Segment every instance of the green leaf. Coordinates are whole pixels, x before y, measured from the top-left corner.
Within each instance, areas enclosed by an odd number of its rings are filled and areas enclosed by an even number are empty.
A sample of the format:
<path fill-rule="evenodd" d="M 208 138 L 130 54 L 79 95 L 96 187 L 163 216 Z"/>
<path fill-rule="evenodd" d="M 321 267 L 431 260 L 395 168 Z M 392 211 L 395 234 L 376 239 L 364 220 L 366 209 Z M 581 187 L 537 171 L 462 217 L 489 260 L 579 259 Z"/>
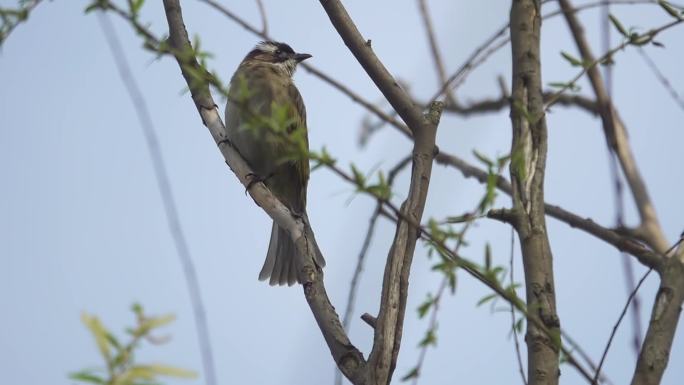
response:
<path fill-rule="evenodd" d="M 457 281 L 457 277 L 454 271 L 450 271 L 447 275 L 449 288 L 452 295 L 455 294 Z"/>
<path fill-rule="evenodd" d="M 351 167 L 354 178 L 354 181 L 359 189 L 363 189 L 365 187 L 366 179 L 363 173 L 353 164 L 352 163 Z"/>
<path fill-rule="evenodd" d="M 172 314 L 168 314 L 166 315 L 146 318 L 140 323 L 139 327 L 139 331 L 143 334 L 145 334 L 153 329 L 155 329 L 166 325 L 174 321 L 176 317 Z"/>
<path fill-rule="evenodd" d="M 426 334 L 419 344 L 419 347 L 426 347 L 431 345 L 436 347 L 437 337 L 434 329 L 430 328 L 426 333 Z"/>
<path fill-rule="evenodd" d="M 496 298 L 498 294 L 494 293 L 481 298 L 477 303 L 476 306 L 478 307 Z"/>
<path fill-rule="evenodd" d="M 561 51 L 561 56 L 565 59 L 573 66 L 578 66 L 582 67 L 583 66 L 583 62 L 579 59 L 564 51 Z"/>
<path fill-rule="evenodd" d="M 638 46 L 642 46 L 647 44 L 651 42 L 654 36 L 648 33 L 643 35 L 633 34 L 630 38 L 630 44 L 632 44 Z"/>
<path fill-rule="evenodd" d="M 628 37 L 629 37 L 629 33 L 615 16 L 611 14 L 609 14 L 609 18 L 611 22 L 614 26 L 623 36 Z"/>
<path fill-rule="evenodd" d="M 485 268 L 486 270 L 490 270 L 491 266 L 491 258 L 492 260 L 491 251 L 491 247 L 488 241 L 485 246 Z"/>
<path fill-rule="evenodd" d="M 95 0 L 85 8 L 84 13 L 89 13 L 95 10 L 101 10 L 105 11 L 109 8 L 108 3 L 106 0 Z"/>
<path fill-rule="evenodd" d="M 487 157 L 476 150 L 474 150 L 472 151 L 475 157 L 481 162 L 491 168 L 492 167 L 494 166 L 494 162 Z"/>
<path fill-rule="evenodd" d="M 400 379 L 400 381 L 405 382 L 411 379 L 416 378 L 419 376 L 419 371 L 417 367 L 416 367 L 412 369 L 407 374 Z"/>
<path fill-rule="evenodd" d="M 198 377 L 196 372 L 176 367 L 159 364 L 151 364 L 153 365 L 138 366 L 136 367 L 141 369 L 146 370 L 152 373 L 156 376 L 162 376 L 180 378 L 193 379 Z"/>
<path fill-rule="evenodd" d="M 434 299 L 430 293 L 428 293 L 427 299 L 418 307 L 417 311 L 420 319 L 424 318 L 427 314 L 429 310 L 434 303 Z"/>
<path fill-rule="evenodd" d="M 137 15 L 142 7 L 145 1 L 146 0 L 132 0 L 131 5 L 131 11 L 133 15 Z"/>
<path fill-rule="evenodd" d="M 107 363 L 111 361 L 111 352 L 107 337 L 108 332 L 101 323 L 99 319 L 94 316 L 90 316 L 86 313 L 83 313 L 81 318 L 83 323 L 86 325 L 91 332 L 96 342 L 98 348 L 101 354 Z"/>
<path fill-rule="evenodd" d="M 519 143 L 513 151 L 511 157 L 511 168 L 513 173 L 517 175 L 520 180 L 526 180 L 526 170 L 525 159 L 524 146 Z"/>
<path fill-rule="evenodd" d="M 679 20 L 683 20 L 682 19 L 681 11 L 677 9 L 666 1 L 661 0 L 657 2 L 665 11 L 673 17 Z"/>
<path fill-rule="evenodd" d="M 518 333 L 522 333 L 523 331 L 525 320 L 525 318 L 524 317 L 520 317 L 515 323 L 515 327 Z"/>
<path fill-rule="evenodd" d="M 69 374 L 69 378 L 73 380 L 80 381 L 93 384 L 105 384 L 106 380 L 97 375 L 87 371 L 78 372 Z"/>

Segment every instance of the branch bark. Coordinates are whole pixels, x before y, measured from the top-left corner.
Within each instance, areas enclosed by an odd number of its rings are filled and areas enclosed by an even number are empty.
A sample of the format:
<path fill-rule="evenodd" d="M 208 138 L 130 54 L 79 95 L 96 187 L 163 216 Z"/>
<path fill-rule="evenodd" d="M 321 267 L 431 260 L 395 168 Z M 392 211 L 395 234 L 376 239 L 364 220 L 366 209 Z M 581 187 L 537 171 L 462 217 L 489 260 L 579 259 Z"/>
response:
<path fill-rule="evenodd" d="M 632 385 L 659 385 L 669 360 L 669 356 L 684 300 L 684 243 L 680 243 L 675 255 L 666 258 L 659 272 L 661 280 L 654 302 L 649 324 L 645 338 L 641 348 L 634 375 L 631 382 Z"/>
<path fill-rule="evenodd" d="M 547 135 L 542 90 L 540 56 L 541 2 L 537 0 L 513 0 L 510 15 L 510 26 L 513 67 L 511 118 L 513 129 L 510 172 L 511 176 L 514 224 L 520 238 L 525 278 L 527 308 L 533 310 L 548 330 L 560 337 L 560 322 L 556 312 L 556 302 L 551 249 L 548 241 L 544 211 L 544 177 L 547 148 Z M 528 377 L 530 385 L 545 384 L 558 385 L 559 369 L 559 343 L 551 338 L 535 324 L 528 320 L 526 340 L 528 347 Z"/>
<path fill-rule="evenodd" d="M 311 228 L 306 219 L 292 214 L 266 187 L 263 183 L 258 183 L 249 188 L 249 193 L 256 203 L 282 228 L 287 229 L 300 253 L 304 258 L 298 261 L 298 274 L 303 286 L 306 299 L 326 341 L 333 357 L 343 373 L 355 383 L 361 383 L 366 363 L 361 353 L 349 340 L 330 301 L 327 296 L 323 282 L 323 273 L 314 264 L 316 254 L 320 253 Z M 182 16 L 179 0 L 164 0 L 164 6 L 169 29 L 169 43 L 189 87 L 194 102 L 203 121 L 223 155 L 227 164 L 245 187 L 249 186 L 251 170 L 227 138 L 223 124 L 206 82 L 198 82 L 194 74 L 205 72 L 192 54 L 187 54 L 192 51 Z"/>
<path fill-rule="evenodd" d="M 408 196 L 401 207 L 394 239 L 387 260 L 384 274 L 380 307 L 374 331 L 374 341 L 372 350 L 368 360 L 367 384 L 389 384 L 395 368 L 401 342 L 408 289 L 408 279 L 416 242 L 420 234 L 420 229 L 415 225 L 420 223 L 425 205 L 435 151 L 436 133 L 444 103 L 438 102 L 431 103 L 429 110 L 424 116 L 419 106 L 415 105 L 408 94 L 403 90 L 374 53 L 369 40 L 363 38 L 344 7 L 339 0 L 319 0 L 341 38 L 378 88 L 407 125 L 414 139 L 412 173 Z"/>
<path fill-rule="evenodd" d="M 661 259 L 661 255 L 653 251 L 631 238 L 623 235 L 618 231 L 612 230 L 602 226 L 588 218 L 584 218 L 555 205 L 545 203 L 544 208 L 546 214 L 574 228 L 577 228 L 585 232 L 605 241 L 615 247 L 619 250 L 630 254 L 634 256 L 643 264 L 648 267 L 656 268 Z M 459 170 L 466 178 L 474 178 L 483 184 L 486 184 L 488 179 L 488 173 L 455 156 L 444 153 L 439 153 L 436 158 L 437 163 L 451 166 Z M 498 177 L 496 181 L 496 188 L 510 196 L 512 193 L 512 188 L 510 183 L 502 177 Z"/>
<path fill-rule="evenodd" d="M 662 253 L 668 248 L 669 244 L 665 237 L 659 222 L 647 188 L 638 168 L 637 164 L 628 142 L 627 130 L 609 96 L 600 72 L 598 66 L 592 66 L 586 70 L 593 90 L 596 96 L 596 100 L 604 131 L 609 148 L 616 154 L 629 186 L 641 219 L 640 227 L 644 230 L 648 243 L 656 250 Z M 577 18 L 572 5 L 569 0 L 559 0 L 559 4 L 570 29 L 583 61 L 593 63 L 595 59 L 584 33 L 583 27 Z"/>

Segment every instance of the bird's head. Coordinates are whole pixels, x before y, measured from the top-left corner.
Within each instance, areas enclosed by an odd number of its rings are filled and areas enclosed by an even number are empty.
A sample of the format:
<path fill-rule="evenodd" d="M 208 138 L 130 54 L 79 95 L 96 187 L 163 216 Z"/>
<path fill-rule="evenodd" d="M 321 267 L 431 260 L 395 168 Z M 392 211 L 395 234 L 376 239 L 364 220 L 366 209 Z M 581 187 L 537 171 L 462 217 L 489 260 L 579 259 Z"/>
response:
<path fill-rule="evenodd" d="M 313 56 L 311 54 L 297 53 L 287 44 L 271 41 L 263 41 L 256 45 L 254 49 L 248 53 L 243 62 L 261 63 L 273 65 L 280 69 L 291 76 L 293 75 L 299 63 Z"/>

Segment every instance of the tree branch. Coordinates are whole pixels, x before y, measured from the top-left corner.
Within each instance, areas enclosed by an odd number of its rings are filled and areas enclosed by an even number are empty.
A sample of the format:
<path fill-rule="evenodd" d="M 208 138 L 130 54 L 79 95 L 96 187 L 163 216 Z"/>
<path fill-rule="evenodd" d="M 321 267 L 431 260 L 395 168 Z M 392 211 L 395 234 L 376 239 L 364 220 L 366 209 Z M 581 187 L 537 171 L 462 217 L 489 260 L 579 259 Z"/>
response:
<path fill-rule="evenodd" d="M 631 382 L 632 385 L 651 385 L 660 384 L 664 372 L 667 366 L 672 345 L 684 300 L 684 245 L 682 236 L 678 242 L 678 247 L 674 256 L 666 257 L 662 267 L 659 271 L 661 282 L 655 298 L 648 328 L 638 359 L 634 375 Z"/>
<path fill-rule="evenodd" d="M 259 183 L 249 188 L 249 194 L 254 200 L 281 228 L 286 229 L 294 241 L 302 260 L 298 260 L 298 275 L 302 283 L 307 301 L 332 354 L 341 371 L 356 384 L 361 379 L 366 364 L 360 351 L 351 344 L 327 296 L 323 282 L 323 273 L 314 264 L 316 254 L 320 253 L 311 229 L 306 218 L 295 216 L 273 195 L 263 183 Z M 179 0 L 163 0 L 169 28 L 169 41 L 177 61 L 190 89 L 192 97 L 204 123 L 210 131 L 228 165 L 244 186 L 248 187 L 250 182 L 248 176 L 252 171 L 226 137 L 225 128 L 206 84 L 196 82 L 190 72 L 204 71 L 193 55 L 181 54 L 192 51 L 182 16 Z"/>
<path fill-rule="evenodd" d="M 452 113 L 463 116 L 468 116 L 472 114 L 496 112 L 504 109 L 510 107 L 510 96 L 504 94 L 496 99 L 484 99 L 472 102 L 465 105 L 450 103 L 445 104 L 445 112 Z M 557 104 L 569 107 L 577 107 L 593 115 L 598 115 L 598 108 L 595 101 L 580 95 L 560 95 L 556 101 Z M 555 93 L 548 91 L 543 94 L 545 101 L 549 100 Z"/>
<path fill-rule="evenodd" d="M 419 227 L 415 225 L 421 221 L 427 195 L 435 150 L 436 131 L 443 108 L 443 103 L 432 103 L 427 114 L 423 115 L 421 109 L 413 103 L 410 97 L 399 85 L 373 52 L 370 41 L 364 40 L 341 2 L 337 0 L 319 0 L 338 33 L 372 80 L 395 110 L 408 126 L 414 139 L 412 173 L 408 196 L 402 205 L 395 235 L 388 257 L 385 269 L 380 307 L 377 319 L 373 347 L 368 362 L 367 383 L 372 384 L 389 384 L 395 367 L 401 341 L 408 288 L 408 278 L 417 238 L 420 234 Z M 411 220 L 406 222 L 405 217 Z"/>
<path fill-rule="evenodd" d="M 413 136 L 407 126 L 389 114 L 386 113 L 379 108 L 356 93 L 342 83 L 309 63 L 304 62 L 300 64 L 305 70 L 323 81 L 347 96 L 355 102 L 359 104 L 375 115 L 380 119 L 390 124 L 396 128 L 407 137 L 411 138 Z M 201 0 L 252 33 L 268 40 L 272 40 L 272 38 L 247 22 L 214 0 Z"/>
<path fill-rule="evenodd" d="M 627 131 L 607 92 L 603 79 L 597 66 L 593 65 L 586 69 L 592 88 L 595 94 L 608 146 L 616 154 L 631 191 L 641 219 L 641 225 L 647 233 L 648 243 L 656 250 L 662 253 L 667 249 L 668 244 L 658 220 L 656 212 L 628 142 Z M 570 29 L 583 61 L 594 64 L 595 59 L 584 33 L 583 28 L 572 9 L 573 8 L 569 0 L 559 0 L 559 4 Z"/>
<path fill-rule="evenodd" d="M 421 111 L 412 101 L 398 83 L 380 61 L 373 51 L 369 40 L 365 40 L 360 33 L 344 7 L 339 0 L 320 0 L 321 4 L 330 18 L 331 22 L 349 49 L 394 109 L 408 126 L 415 137 L 417 130 L 427 125 Z"/>
<path fill-rule="evenodd" d="M 427 0 L 418 0 L 418 5 L 423 23 L 427 36 L 439 82 L 441 87 L 447 83 L 447 77 L 443 59 L 439 48 L 427 4 Z M 446 100 L 447 104 L 457 104 L 454 96 L 450 89 L 446 89 Z"/>
<path fill-rule="evenodd" d="M 525 279 L 527 307 L 539 315 L 540 320 L 552 335 L 558 334 L 560 340 L 560 321 L 556 311 L 556 303 L 552 254 L 547 234 L 544 211 L 544 178 L 547 149 L 547 132 L 542 91 L 540 56 L 541 14 L 541 0 L 513 0 L 510 14 L 510 29 L 513 67 L 512 79 L 511 121 L 513 129 L 510 171 L 511 176 L 513 209 L 509 214 L 515 217 L 512 221 L 520 239 Z M 528 317 L 526 340 L 528 348 L 528 379 L 530 385 L 558 385 L 559 369 L 559 343 L 549 336 L 535 324 L 530 322 Z"/>
<path fill-rule="evenodd" d="M 601 239 L 615 247 L 619 250 L 630 254 L 634 256 L 643 264 L 648 267 L 655 268 L 661 259 L 661 255 L 651 250 L 627 236 L 623 235 L 618 231 L 613 230 L 606 228 L 587 218 L 583 218 L 556 205 L 545 203 L 544 208 L 546 214 L 573 227 L 584 231 L 589 234 Z M 451 166 L 457 169 L 467 178 L 474 178 L 479 182 L 483 184 L 487 184 L 488 173 L 474 166 L 455 156 L 444 153 L 439 153 L 436 158 L 437 163 Z M 496 188 L 511 196 L 512 190 L 510 183 L 503 177 L 496 178 Z"/>

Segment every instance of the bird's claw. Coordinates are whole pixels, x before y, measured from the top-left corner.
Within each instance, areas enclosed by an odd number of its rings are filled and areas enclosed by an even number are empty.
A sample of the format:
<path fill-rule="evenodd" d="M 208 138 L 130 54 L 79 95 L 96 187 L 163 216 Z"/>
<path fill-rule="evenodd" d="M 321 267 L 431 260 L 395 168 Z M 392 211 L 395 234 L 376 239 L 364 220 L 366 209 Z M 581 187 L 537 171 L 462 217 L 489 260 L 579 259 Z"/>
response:
<path fill-rule="evenodd" d="M 261 182 L 262 183 L 266 183 L 267 180 L 272 176 L 273 176 L 273 173 L 269 174 L 267 177 L 263 177 L 254 173 L 249 173 L 244 176 L 248 180 L 247 185 L 245 190 L 245 194 L 256 184 Z"/>
<path fill-rule="evenodd" d="M 248 181 L 245 190 L 245 194 L 247 194 L 251 187 L 256 184 L 261 182 L 265 182 L 266 178 L 264 178 L 256 174 L 250 172 L 250 173 L 246 174 L 245 177 Z"/>

